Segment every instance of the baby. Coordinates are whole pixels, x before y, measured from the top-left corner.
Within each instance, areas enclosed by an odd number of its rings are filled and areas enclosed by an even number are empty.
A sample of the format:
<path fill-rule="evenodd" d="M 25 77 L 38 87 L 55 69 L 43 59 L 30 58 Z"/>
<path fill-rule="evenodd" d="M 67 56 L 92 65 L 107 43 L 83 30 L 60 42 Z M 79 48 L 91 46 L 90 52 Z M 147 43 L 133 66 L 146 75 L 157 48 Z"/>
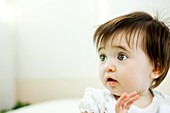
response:
<path fill-rule="evenodd" d="M 106 89 L 103 90 L 99 89 L 87 88 L 81 101 L 79 106 L 80 112 L 85 113 L 160 113 L 162 109 L 167 113 L 170 112 L 170 96 L 152 89 L 155 88 L 163 81 L 167 74 L 170 66 L 170 30 L 164 23 L 144 12 L 134 12 L 129 14 L 118 17 L 103 24 L 98 27 L 94 35 L 93 41 L 96 45 L 100 60 L 99 71 L 100 78 L 102 82 Z"/>

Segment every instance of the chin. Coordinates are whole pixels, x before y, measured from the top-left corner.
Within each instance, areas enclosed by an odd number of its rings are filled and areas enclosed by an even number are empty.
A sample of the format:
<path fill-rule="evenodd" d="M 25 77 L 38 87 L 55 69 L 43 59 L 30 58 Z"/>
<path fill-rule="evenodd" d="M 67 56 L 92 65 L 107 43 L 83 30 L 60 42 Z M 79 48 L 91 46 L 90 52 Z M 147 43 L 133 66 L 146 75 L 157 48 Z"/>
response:
<path fill-rule="evenodd" d="M 111 92 L 111 94 L 118 96 L 121 96 L 124 92 L 123 93 L 118 90 L 119 89 L 109 87 L 105 87 Z"/>

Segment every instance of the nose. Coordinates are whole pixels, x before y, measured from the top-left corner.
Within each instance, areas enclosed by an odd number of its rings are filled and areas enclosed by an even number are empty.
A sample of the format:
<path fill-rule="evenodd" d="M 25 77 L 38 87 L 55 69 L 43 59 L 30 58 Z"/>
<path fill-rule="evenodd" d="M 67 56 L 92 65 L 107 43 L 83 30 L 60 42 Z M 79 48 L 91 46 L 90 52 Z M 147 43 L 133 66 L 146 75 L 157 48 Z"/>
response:
<path fill-rule="evenodd" d="M 114 62 L 108 62 L 105 66 L 105 71 L 108 72 L 115 72 L 116 70 L 116 68 L 114 64 L 112 63 Z"/>

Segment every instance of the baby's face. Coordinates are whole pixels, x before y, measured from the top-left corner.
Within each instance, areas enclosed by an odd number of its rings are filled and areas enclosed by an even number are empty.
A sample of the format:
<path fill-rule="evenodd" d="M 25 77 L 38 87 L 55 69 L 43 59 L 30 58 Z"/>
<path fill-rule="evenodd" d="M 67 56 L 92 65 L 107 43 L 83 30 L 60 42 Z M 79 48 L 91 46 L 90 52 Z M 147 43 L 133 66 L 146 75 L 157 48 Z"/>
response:
<path fill-rule="evenodd" d="M 134 41 L 135 43 L 133 43 L 133 48 L 129 48 L 126 41 L 125 37 L 122 37 L 122 38 L 121 42 L 119 36 L 118 36 L 112 41 L 111 37 L 106 43 L 104 48 L 102 45 L 98 50 L 100 61 L 99 72 L 101 80 L 105 87 L 110 90 L 112 94 L 119 95 L 119 96 L 126 92 L 130 93 L 131 92 L 136 91 L 139 93 L 143 93 L 148 90 L 150 86 L 153 79 L 150 76 L 152 72 L 153 68 L 152 64 L 150 63 L 149 59 L 142 49 L 140 48 L 138 43 L 137 49 L 136 47 L 136 42 Z M 136 40 L 137 38 L 134 39 Z M 113 79 L 108 79 L 111 78 Z"/>

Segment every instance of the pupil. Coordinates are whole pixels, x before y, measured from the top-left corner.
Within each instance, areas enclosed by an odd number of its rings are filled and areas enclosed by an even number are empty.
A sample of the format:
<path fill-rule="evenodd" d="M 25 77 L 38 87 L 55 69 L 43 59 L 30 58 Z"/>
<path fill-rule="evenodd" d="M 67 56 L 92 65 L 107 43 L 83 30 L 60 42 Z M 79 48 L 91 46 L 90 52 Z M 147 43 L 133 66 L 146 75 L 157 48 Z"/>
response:
<path fill-rule="evenodd" d="M 105 58 L 104 55 L 103 57 L 102 55 L 102 62 Z"/>
<path fill-rule="evenodd" d="M 123 55 L 120 55 L 119 58 L 121 60 L 123 60 Z"/>

